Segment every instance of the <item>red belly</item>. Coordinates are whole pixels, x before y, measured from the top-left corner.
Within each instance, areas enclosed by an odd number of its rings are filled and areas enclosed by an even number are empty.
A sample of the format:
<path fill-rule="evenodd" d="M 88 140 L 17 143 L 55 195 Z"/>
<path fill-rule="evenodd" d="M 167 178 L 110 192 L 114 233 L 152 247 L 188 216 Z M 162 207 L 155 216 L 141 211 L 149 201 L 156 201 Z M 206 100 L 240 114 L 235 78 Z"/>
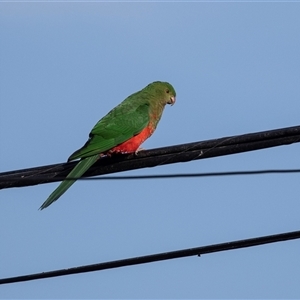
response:
<path fill-rule="evenodd" d="M 109 153 L 117 153 L 115 152 L 128 153 L 135 152 L 144 141 L 149 137 L 150 137 L 153 132 L 150 127 L 146 127 L 146 128 L 141 131 L 141 132 L 130 139 L 109 150 Z"/>

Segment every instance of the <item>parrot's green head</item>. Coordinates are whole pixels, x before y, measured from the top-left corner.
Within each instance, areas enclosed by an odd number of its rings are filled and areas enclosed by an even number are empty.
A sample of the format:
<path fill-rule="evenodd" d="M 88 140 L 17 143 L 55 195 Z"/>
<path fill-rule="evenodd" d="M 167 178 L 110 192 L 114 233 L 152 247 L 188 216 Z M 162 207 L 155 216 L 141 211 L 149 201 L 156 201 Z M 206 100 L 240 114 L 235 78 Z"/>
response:
<path fill-rule="evenodd" d="M 152 93 L 153 93 L 155 99 L 160 101 L 163 105 L 168 104 L 169 104 L 173 105 L 176 101 L 176 94 L 175 90 L 171 84 L 167 82 L 163 82 L 157 81 L 148 85 L 147 88 Z"/>

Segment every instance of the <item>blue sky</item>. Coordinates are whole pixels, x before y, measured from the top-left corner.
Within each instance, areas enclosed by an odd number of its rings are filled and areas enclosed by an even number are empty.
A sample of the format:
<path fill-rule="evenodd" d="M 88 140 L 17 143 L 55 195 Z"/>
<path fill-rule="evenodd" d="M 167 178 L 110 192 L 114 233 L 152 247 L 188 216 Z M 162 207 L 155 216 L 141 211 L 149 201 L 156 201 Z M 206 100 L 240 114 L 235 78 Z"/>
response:
<path fill-rule="evenodd" d="M 204 2 L 156 3 L 45 2 L 6 3 L 0 4 L 0 172 L 63 162 L 85 142 L 91 129 L 98 120 L 130 94 L 157 80 L 170 81 L 177 91 L 177 103 L 172 107 L 167 106 L 156 133 L 142 145 L 148 149 L 253 132 L 299 125 L 300 74 L 299 3 Z M 280 175 L 157 180 L 145 181 L 77 182 L 60 200 L 42 212 L 37 210 L 58 183 L 2 190 L 0 194 L 0 278 L 54 270 L 143 255 L 296 230 L 300 228 L 299 175 Z M 117 269 L 0 286 L 0 298 L 298 298 L 300 294 L 299 277 L 300 273 L 299 240 L 256 247 Z M 162 174 L 281 168 L 299 168 L 299 144 L 222 157 L 128 172 L 122 174 Z"/>

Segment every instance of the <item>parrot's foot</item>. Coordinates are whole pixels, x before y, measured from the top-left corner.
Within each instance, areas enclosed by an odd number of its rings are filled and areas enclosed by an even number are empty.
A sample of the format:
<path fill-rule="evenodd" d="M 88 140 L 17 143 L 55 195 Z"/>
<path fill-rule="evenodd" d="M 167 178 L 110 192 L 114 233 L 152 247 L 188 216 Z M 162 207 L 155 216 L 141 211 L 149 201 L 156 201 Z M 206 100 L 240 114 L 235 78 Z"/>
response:
<path fill-rule="evenodd" d="M 111 157 L 114 155 L 117 155 L 128 154 L 128 152 L 119 150 L 109 150 L 106 154 L 106 156 Z"/>
<path fill-rule="evenodd" d="M 133 154 L 138 155 L 139 152 L 145 150 L 144 148 L 139 148 L 135 151 L 123 151 L 119 149 L 112 149 L 108 151 L 104 154 L 105 156 L 112 157 L 114 155 L 119 155 L 126 154 L 135 153 Z"/>
<path fill-rule="evenodd" d="M 141 151 L 144 151 L 146 149 L 139 147 L 141 148 L 139 148 L 135 151 L 135 155 L 139 155 L 137 154 Z"/>

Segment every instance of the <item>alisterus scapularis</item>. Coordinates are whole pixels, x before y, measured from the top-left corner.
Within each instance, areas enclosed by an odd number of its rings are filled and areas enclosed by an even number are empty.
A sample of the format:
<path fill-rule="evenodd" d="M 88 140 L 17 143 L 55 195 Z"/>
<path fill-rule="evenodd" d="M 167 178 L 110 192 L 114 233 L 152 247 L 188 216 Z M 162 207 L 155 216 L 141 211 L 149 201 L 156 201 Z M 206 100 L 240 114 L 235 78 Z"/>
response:
<path fill-rule="evenodd" d="M 176 98 L 176 93 L 172 85 L 166 82 L 161 82 L 157 81 L 150 84 L 143 89 L 131 95 L 113 109 L 97 123 L 89 134 L 89 138 L 83 147 L 76 151 L 69 157 L 68 161 L 80 159 L 78 163 L 66 178 L 77 178 L 83 175 L 98 159 L 104 155 L 111 155 L 115 153 L 128 153 L 137 152 L 142 143 L 153 134 L 161 117 L 166 104 L 174 105 Z M 60 197 L 76 180 L 65 180 L 57 187 L 39 209 L 46 208 Z"/>

